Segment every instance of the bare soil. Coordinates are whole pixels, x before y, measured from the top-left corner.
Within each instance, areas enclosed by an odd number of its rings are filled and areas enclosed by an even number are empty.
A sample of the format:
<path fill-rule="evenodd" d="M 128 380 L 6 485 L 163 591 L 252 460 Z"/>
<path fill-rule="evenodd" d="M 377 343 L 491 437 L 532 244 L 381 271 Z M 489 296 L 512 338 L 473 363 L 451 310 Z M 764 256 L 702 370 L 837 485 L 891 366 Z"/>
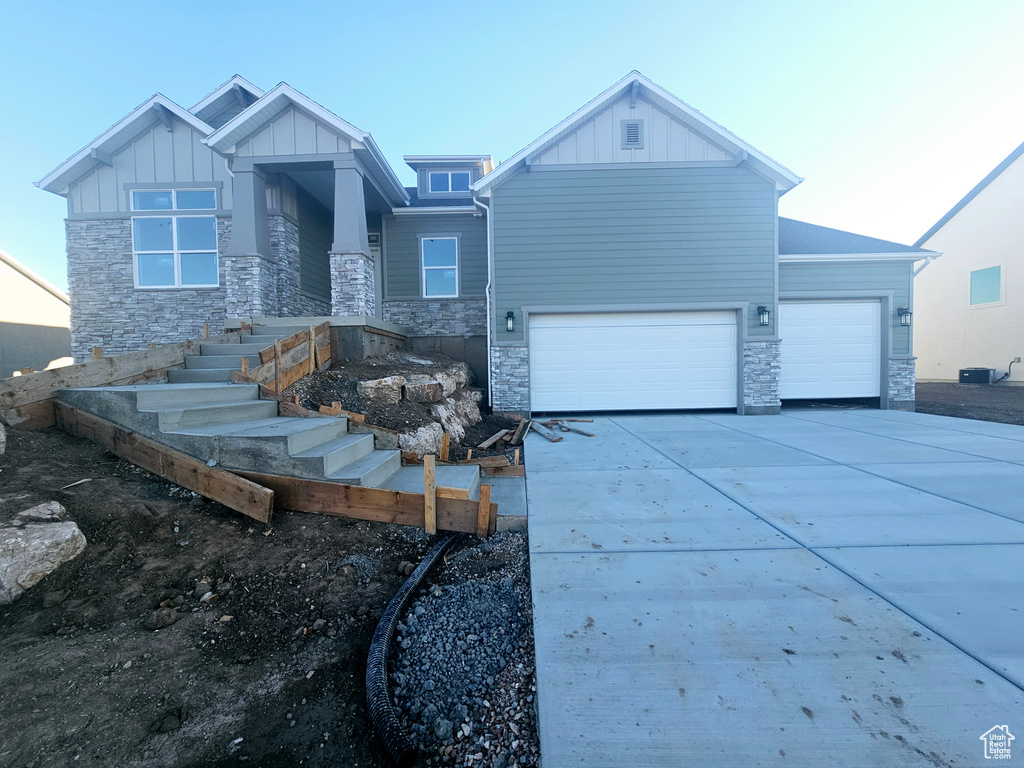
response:
<path fill-rule="evenodd" d="M 917 383 L 916 388 L 916 411 L 924 413 L 1013 424 L 1024 425 L 1024 386 L 976 385 L 949 383 Z"/>
<path fill-rule="evenodd" d="M 419 529 L 278 511 L 271 526 L 259 524 L 149 474 L 91 444 L 54 430 L 32 433 L 8 430 L 7 452 L 0 460 L 0 520 L 42 501 L 59 500 L 89 540 L 85 551 L 9 606 L 0 606 L 0 765 L 39 768 L 73 766 L 383 766 L 387 763 L 372 731 L 365 702 L 364 679 L 367 650 L 377 619 L 406 576 L 398 574 L 403 561 L 418 562 L 430 542 Z M 164 628 L 152 630 L 148 623 L 160 604 L 175 608 L 176 621 Z M 482 572 L 502 565 L 477 557 Z M 207 589 L 216 595 L 212 602 L 198 599 Z M 89 482 L 61 490 L 64 485 L 88 478 Z M 459 546 L 476 546 L 472 538 Z"/>

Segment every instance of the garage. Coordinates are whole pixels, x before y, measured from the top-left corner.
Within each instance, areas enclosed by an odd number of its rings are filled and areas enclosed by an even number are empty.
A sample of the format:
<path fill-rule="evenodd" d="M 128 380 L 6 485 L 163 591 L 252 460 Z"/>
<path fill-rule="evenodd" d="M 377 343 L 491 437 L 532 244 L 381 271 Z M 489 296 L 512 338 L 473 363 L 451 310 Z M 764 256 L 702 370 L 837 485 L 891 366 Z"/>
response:
<path fill-rule="evenodd" d="M 781 302 L 779 307 L 778 330 L 781 341 L 780 399 L 794 399 L 862 397 L 878 397 L 880 393 L 881 367 L 881 303 L 877 301 Z"/>
<path fill-rule="evenodd" d="M 737 327 L 735 311 L 704 311 L 698 312 L 589 313 L 541 314 L 529 316 L 531 409 L 535 411 L 587 411 L 722 408 L 737 407 Z"/>

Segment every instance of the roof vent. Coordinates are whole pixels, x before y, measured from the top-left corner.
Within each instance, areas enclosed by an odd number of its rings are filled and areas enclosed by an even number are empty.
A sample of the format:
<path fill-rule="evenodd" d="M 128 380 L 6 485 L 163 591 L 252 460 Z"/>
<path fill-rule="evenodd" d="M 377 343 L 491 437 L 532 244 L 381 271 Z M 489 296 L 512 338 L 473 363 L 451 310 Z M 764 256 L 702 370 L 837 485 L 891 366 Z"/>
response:
<path fill-rule="evenodd" d="M 622 120 L 622 140 L 621 145 L 622 149 L 644 149 L 644 143 L 643 120 L 636 119 Z"/>

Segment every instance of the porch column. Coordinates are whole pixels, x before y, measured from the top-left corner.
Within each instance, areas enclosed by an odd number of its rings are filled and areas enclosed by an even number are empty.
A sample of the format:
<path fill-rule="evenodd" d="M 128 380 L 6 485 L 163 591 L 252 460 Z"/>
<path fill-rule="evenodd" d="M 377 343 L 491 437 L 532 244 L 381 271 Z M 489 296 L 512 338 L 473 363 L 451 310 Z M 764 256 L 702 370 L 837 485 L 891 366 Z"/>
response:
<path fill-rule="evenodd" d="M 332 314 L 336 316 L 373 316 L 375 308 L 374 291 L 374 267 L 368 244 L 363 179 L 353 160 L 335 161 L 334 240 L 330 254 Z"/>
<path fill-rule="evenodd" d="M 234 170 L 231 236 L 228 252 L 223 256 L 227 315 L 231 317 L 271 317 L 277 314 L 277 300 L 275 267 L 272 257 L 269 234 L 266 183 L 265 177 L 256 169 Z"/>

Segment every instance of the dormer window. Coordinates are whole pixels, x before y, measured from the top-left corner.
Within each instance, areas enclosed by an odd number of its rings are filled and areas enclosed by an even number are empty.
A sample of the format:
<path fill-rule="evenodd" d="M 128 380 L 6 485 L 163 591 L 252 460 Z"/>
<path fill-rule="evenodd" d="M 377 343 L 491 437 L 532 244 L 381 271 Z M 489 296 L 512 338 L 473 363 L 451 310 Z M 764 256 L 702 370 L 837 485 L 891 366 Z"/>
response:
<path fill-rule="evenodd" d="M 432 193 L 469 192 L 470 182 L 470 173 L 467 171 L 447 171 L 441 172 L 429 171 L 428 189 Z"/>

